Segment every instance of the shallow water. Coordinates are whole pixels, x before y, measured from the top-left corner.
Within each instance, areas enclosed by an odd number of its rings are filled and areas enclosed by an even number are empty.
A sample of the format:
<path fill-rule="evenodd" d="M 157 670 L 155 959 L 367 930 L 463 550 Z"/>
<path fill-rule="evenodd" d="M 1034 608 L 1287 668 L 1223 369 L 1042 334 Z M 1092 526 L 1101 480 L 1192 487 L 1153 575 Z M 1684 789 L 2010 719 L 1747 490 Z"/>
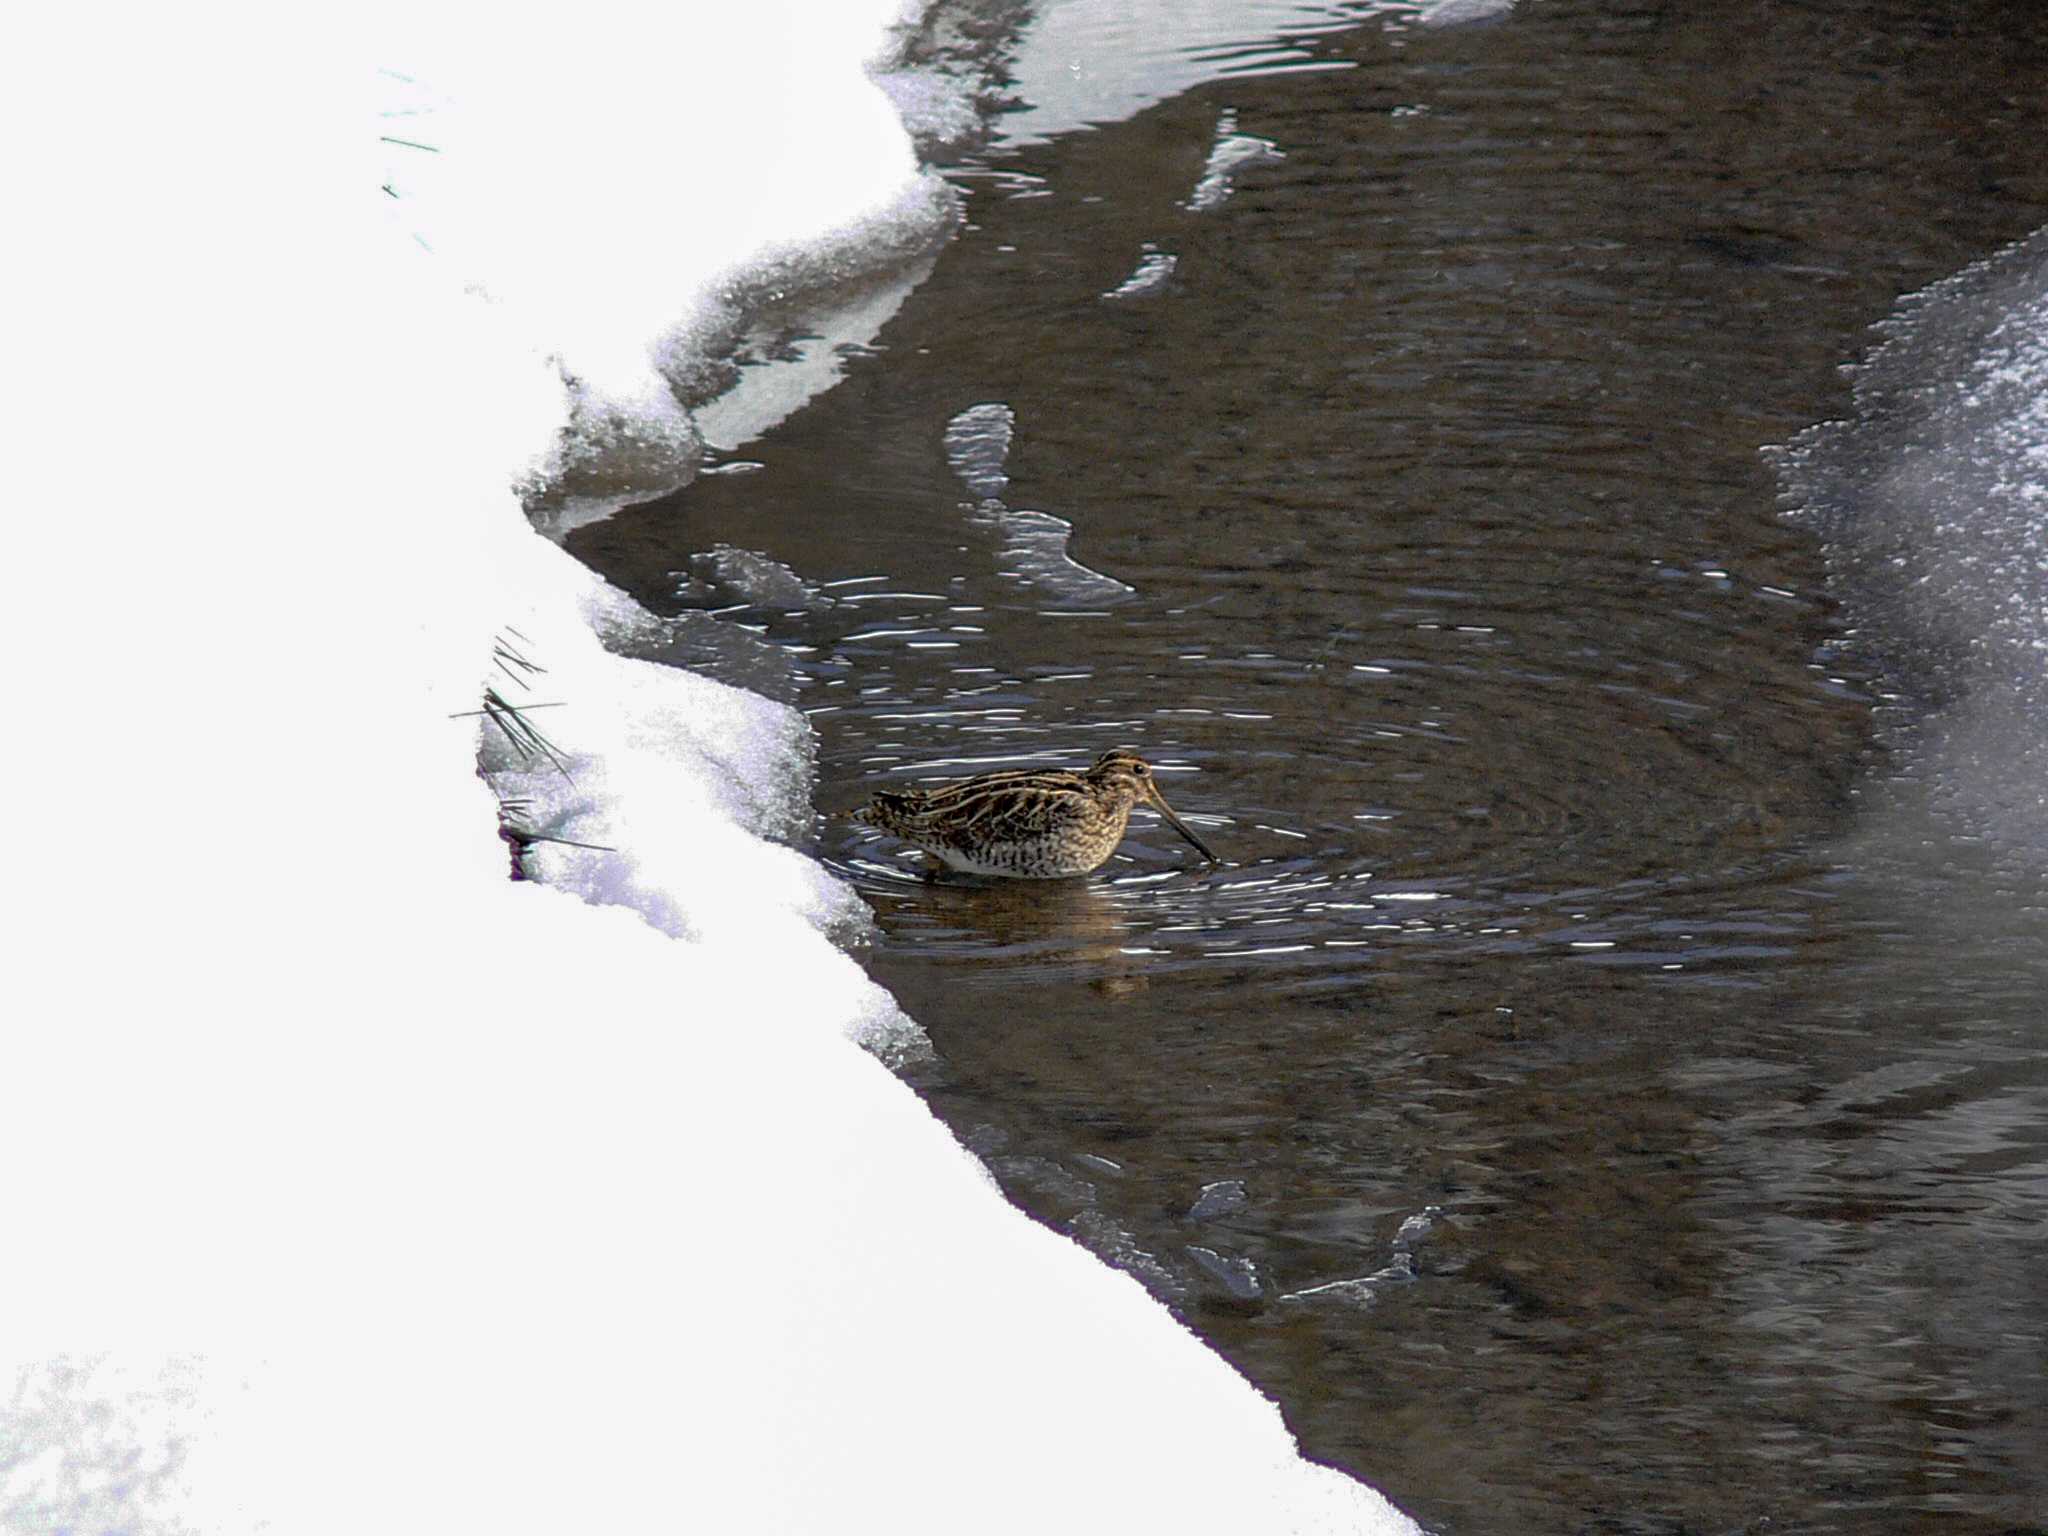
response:
<path fill-rule="evenodd" d="M 881 921 L 868 962 L 938 1047 L 918 1086 L 1024 1207 L 1132 1271 L 1280 1402 L 1309 1455 L 1354 1470 L 1439 1531 L 2048 1528 L 2048 901 L 2033 872 L 1927 822 L 1880 726 L 1890 705 L 1761 449 L 1852 407 L 1841 372 L 1899 297 L 2048 221 L 2048 16 L 2031 4 L 1527 3 L 1497 24 L 1431 31 L 1386 18 L 1295 41 L 1289 72 L 1208 83 L 1116 125 L 998 149 L 953 169 L 969 222 L 841 384 L 738 455 L 759 464 L 573 534 L 570 548 L 660 611 L 703 607 L 771 639 L 820 737 L 820 854 L 855 881 Z M 1142 747 L 1174 803 L 1226 860 L 1209 869 L 1151 816 L 1095 880 L 1042 886 L 915 881 L 910 860 L 842 815 L 875 786 L 1027 764 L 1079 765 L 1112 744 Z"/>

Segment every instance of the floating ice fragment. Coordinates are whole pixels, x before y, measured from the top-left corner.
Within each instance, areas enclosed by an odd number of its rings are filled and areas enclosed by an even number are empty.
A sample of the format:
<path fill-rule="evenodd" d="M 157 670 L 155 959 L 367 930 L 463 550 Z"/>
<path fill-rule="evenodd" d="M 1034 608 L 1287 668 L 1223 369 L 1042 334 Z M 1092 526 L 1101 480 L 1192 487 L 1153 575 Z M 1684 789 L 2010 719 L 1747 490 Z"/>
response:
<path fill-rule="evenodd" d="M 1335 1281 L 1284 1294 L 1279 1299 L 1284 1302 L 1317 1301 L 1335 1301 L 1357 1306 L 1371 1306 L 1381 1292 L 1390 1288 L 1414 1283 L 1418 1276 L 1413 1250 L 1432 1230 L 1442 1211 L 1440 1206 L 1430 1205 L 1403 1220 L 1392 1239 L 1390 1263 L 1368 1275 Z"/>
<path fill-rule="evenodd" d="M 1177 266 L 1177 256 L 1160 251 L 1148 241 L 1141 248 L 1142 255 L 1132 273 L 1115 288 L 1100 295 L 1105 300 L 1125 300 L 1151 296 L 1164 288 Z"/>
<path fill-rule="evenodd" d="M 1008 486 L 1008 478 L 1003 469 L 1014 437 L 1015 413 L 1007 404 L 990 402 L 971 406 L 957 413 L 947 424 L 943 440 L 949 465 L 973 496 L 997 499 Z"/>
<path fill-rule="evenodd" d="M 781 612 L 824 611 L 833 601 L 797 575 L 791 567 L 766 555 L 721 544 L 709 551 L 689 556 L 690 576 L 675 589 L 677 598 L 694 606 L 720 607 L 738 604 Z"/>
<path fill-rule="evenodd" d="M 1047 512 L 1009 509 L 999 498 L 1009 483 L 1004 467 L 1015 433 L 1015 414 L 1007 405 L 990 402 L 968 407 L 951 418 L 942 437 L 949 465 L 979 502 L 966 508 L 969 523 L 994 531 L 998 538 L 997 565 L 1004 574 L 1060 606 L 1083 608 L 1122 601 L 1132 595 L 1133 588 L 1073 561 L 1067 550 L 1074 525 Z"/>
<path fill-rule="evenodd" d="M 1418 13 L 1417 20 L 1424 26 L 1445 28 L 1498 21 L 1511 14 L 1516 0 L 1433 0 Z"/>
<path fill-rule="evenodd" d="M 1135 589 L 1074 561 L 1066 552 L 1074 525 L 1050 513 L 1001 509 L 974 513 L 975 520 L 995 526 L 1004 541 L 998 553 L 998 568 L 1017 581 L 1064 605 L 1085 607 L 1126 600 Z"/>
<path fill-rule="evenodd" d="M 1264 1293 L 1255 1267 L 1250 1260 L 1235 1256 L 1226 1256 L 1204 1247 L 1191 1245 L 1185 1250 L 1200 1270 L 1220 1284 L 1234 1300 L 1253 1301 L 1261 1299 Z"/>
<path fill-rule="evenodd" d="M 1242 1210 L 1248 1203 L 1247 1185 L 1243 1179 L 1228 1179 L 1204 1184 L 1195 1200 L 1187 1212 L 1187 1219 L 1199 1222 L 1206 1222 Z"/>
<path fill-rule="evenodd" d="M 1200 179 L 1183 206 L 1194 212 L 1207 211 L 1221 204 L 1234 190 L 1234 175 L 1247 165 L 1278 162 L 1286 157 L 1271 140 L 1237 131 L 1237 117 L 1234 110 L 1225 110 L 1218 119 L 1215 141 Z"/>
<path fill-rule="evenodd" d="M 1417 1277 L 1414 1260 L 1407 1252 L 1397 1252 L 1389 1265 L 1369 1275 L 1336 1281 L 1283 1294 L 1279 1299 L 1283 1302 L 1299 1302 L 1315 1300 L 1331 1300 L 1362 1307 L 1374 1304 L 1380 1292 L 1389 1288 L 1413 1283 Z"/>
<path fill-rule="evenodd" d="M 1397 1230 L 1391 1245 L 1396 1252 L 1407 1251 L 1424 1238 L 1433 1229 L 1436 1219 L 1442 1215 L 1441 1206 L 1429 1205 L 1419 1212 L 1404 1219 Z"/>

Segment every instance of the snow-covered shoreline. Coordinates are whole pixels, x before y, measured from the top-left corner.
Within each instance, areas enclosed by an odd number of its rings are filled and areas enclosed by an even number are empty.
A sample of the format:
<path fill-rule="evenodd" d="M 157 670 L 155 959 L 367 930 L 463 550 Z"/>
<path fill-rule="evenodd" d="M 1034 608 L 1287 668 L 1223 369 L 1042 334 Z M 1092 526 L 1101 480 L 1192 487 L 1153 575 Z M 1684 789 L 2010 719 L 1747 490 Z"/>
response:
<path fill-rule="evenodd" d="M 103 250 L 178 170 L 182 142 L 148 143 L 148 113 L 187 93 L 241 131 L 155 228 L 203 235 L 135 254 L 121 284 L 79 276 L 88 333 L 125 343 L 147 394 L 110 459 L 134 522 L 87 567 L 94 520 L 49 483 L 18 636 L 68 632 L 77 665 L 29 688 L 18 717 L 45 760 L 19 846 L 41 904 L 20 927 L 26 1009 L 0 1096 L 0 1150 L 21 1186 L 12 1229 L 31 1255 L 6 1281 L 14 1386 L 0 1424 L 0 1526 L 10 1531 L 1044 1530 L 1410 1531 L 1371 1489 L 1300 1459 L 1277 1411 L 1126 1278 L 1019 1214 L 909 1090 L 848 1039 L 914 1044 L 914 1029 L 835 943 L 859 905 L 812 863 L 761 835 L 805 811 L 798 720 L 782 707 L 600 647 L 595 633 L 649 622 L 529 529 L 514 485 L 559 442 L 565 376 L 682 453 L 690 433 L 662 393 L 660 344 L 734 262 L 898 206 L 919 173 L 887 99 L 864 75 L 898 1 L 687 10 L 650 36 L 642 11 L 583 14 L 574 28 L 434 14 L 375 40 L 440 102 L 419 183 L 392 182 L 390 149 L 319 148 L 356 96 L 343 59 L 310 48 L 248 101 L 232 56 L 163 83 L 144 60 L 104 103 L 127 127 L 83 148 L 127 170 L 68 203 Z M 552 886 L 508 882 L 494 794 L 477 776 L 478 698 L 507 629 L 540 665 L 568 777 L 490 756 L 549 832 L 612 852 L 540 845 Z M 94 568 L 88 624 L 59 579 Z M 54 466 L 91 479 L 88 431 Z M 362 212 L 381 172 L 391 186 L 383 224 Z"/>
<path fill-rule="evenodd" d="M 1977 848 L 2036 890 L 2048 869 L 2048 458 L 2048 229 L 2036 233 L 1901 301 L 1868 357 L 1852 368 L 1856 412 L 1847 420 L 1817 424 L 1773 455 L 1783 475 L 1787 510 L 1826 542 L 1830 567 L 1859 639 L 1897 701 L 1878 715 L 1916 791 L 1917 812 L 1892 803 L 1881 820 L 1900 821 L 1891 842 L 1951 861 L 1959 844 Z M 1986 896 L 1987 906 L 2010 904 L 2006 895 Z"/>

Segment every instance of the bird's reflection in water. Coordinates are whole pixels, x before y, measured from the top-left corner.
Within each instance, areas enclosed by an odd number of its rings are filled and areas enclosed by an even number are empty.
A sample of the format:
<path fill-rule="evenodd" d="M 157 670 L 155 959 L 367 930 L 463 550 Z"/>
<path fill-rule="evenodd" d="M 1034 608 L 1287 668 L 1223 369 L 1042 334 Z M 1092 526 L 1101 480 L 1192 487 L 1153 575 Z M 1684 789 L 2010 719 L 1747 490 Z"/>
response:
<path fill-rule="evenodd" d="M 973 956 L 978 979 L 1020 982 L 1035 976 L 1057 975 L 1072 980 L 1085 979 L 1106 997 L 1124 996 L 1144 986 L 1143 970 L 1152 955 L 1135 944 L 1133 919 L 1099 879 L 1018 881 L 949 874 L 931 880 L 863 880 L 862 893 L 873 909 L 886 943 L 917 946 L 922 952 L 947 951 Z"/>

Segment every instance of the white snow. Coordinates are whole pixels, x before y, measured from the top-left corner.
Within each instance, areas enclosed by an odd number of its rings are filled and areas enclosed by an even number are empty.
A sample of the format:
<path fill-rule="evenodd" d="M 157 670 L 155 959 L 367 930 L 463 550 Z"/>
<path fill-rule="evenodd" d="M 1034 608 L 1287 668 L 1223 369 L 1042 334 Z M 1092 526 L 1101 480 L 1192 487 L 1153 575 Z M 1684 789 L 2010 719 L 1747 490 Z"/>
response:
<path fill-rule="evenodd" d="M 848 1037 L 914 1049 L 916 1031 L 835 944 L 862 920 L 850 895 L 786 845 L 809 793 L 801 721 L 775 704 L 602 650 L 592 637 L 649 621 L 527 529 L 513 486 L 548 458 L 575 403 L 686 459 L 693 428 L 663 389 L 741 258 L 811 240 L 844 252 L 919 176 L 885 97 L 862 73 L 898 0 L 731 7 L 352 11 L 354 31 L 298 34 L 270 13 L 42 14 L 19 34 L 9 111 L 45 128 L 16 185 L 15 542 L 7 567 L 11 804 L 10 1019 L 0 1080 L 8 1378 L 0 1414 L 0 1529 L 13 1533 L 1142 1530 L 1412 1531 L 1371 1489 L 1300 1459 L 1275 1409 L 1124 1277 L 1017 1213 L 907 1087 Z M 606 849 L 542 848 L 549 885 L 513 884 L 476 751 L 495 638 L 511 632 L 541 673 L 536 715 L 569 769 L 516 774 L 536 829 Z M 379 122 L 381 65 L 428 114 Z M 372 142 L 378 129 L 435 146 L 410 160 Z"/>

